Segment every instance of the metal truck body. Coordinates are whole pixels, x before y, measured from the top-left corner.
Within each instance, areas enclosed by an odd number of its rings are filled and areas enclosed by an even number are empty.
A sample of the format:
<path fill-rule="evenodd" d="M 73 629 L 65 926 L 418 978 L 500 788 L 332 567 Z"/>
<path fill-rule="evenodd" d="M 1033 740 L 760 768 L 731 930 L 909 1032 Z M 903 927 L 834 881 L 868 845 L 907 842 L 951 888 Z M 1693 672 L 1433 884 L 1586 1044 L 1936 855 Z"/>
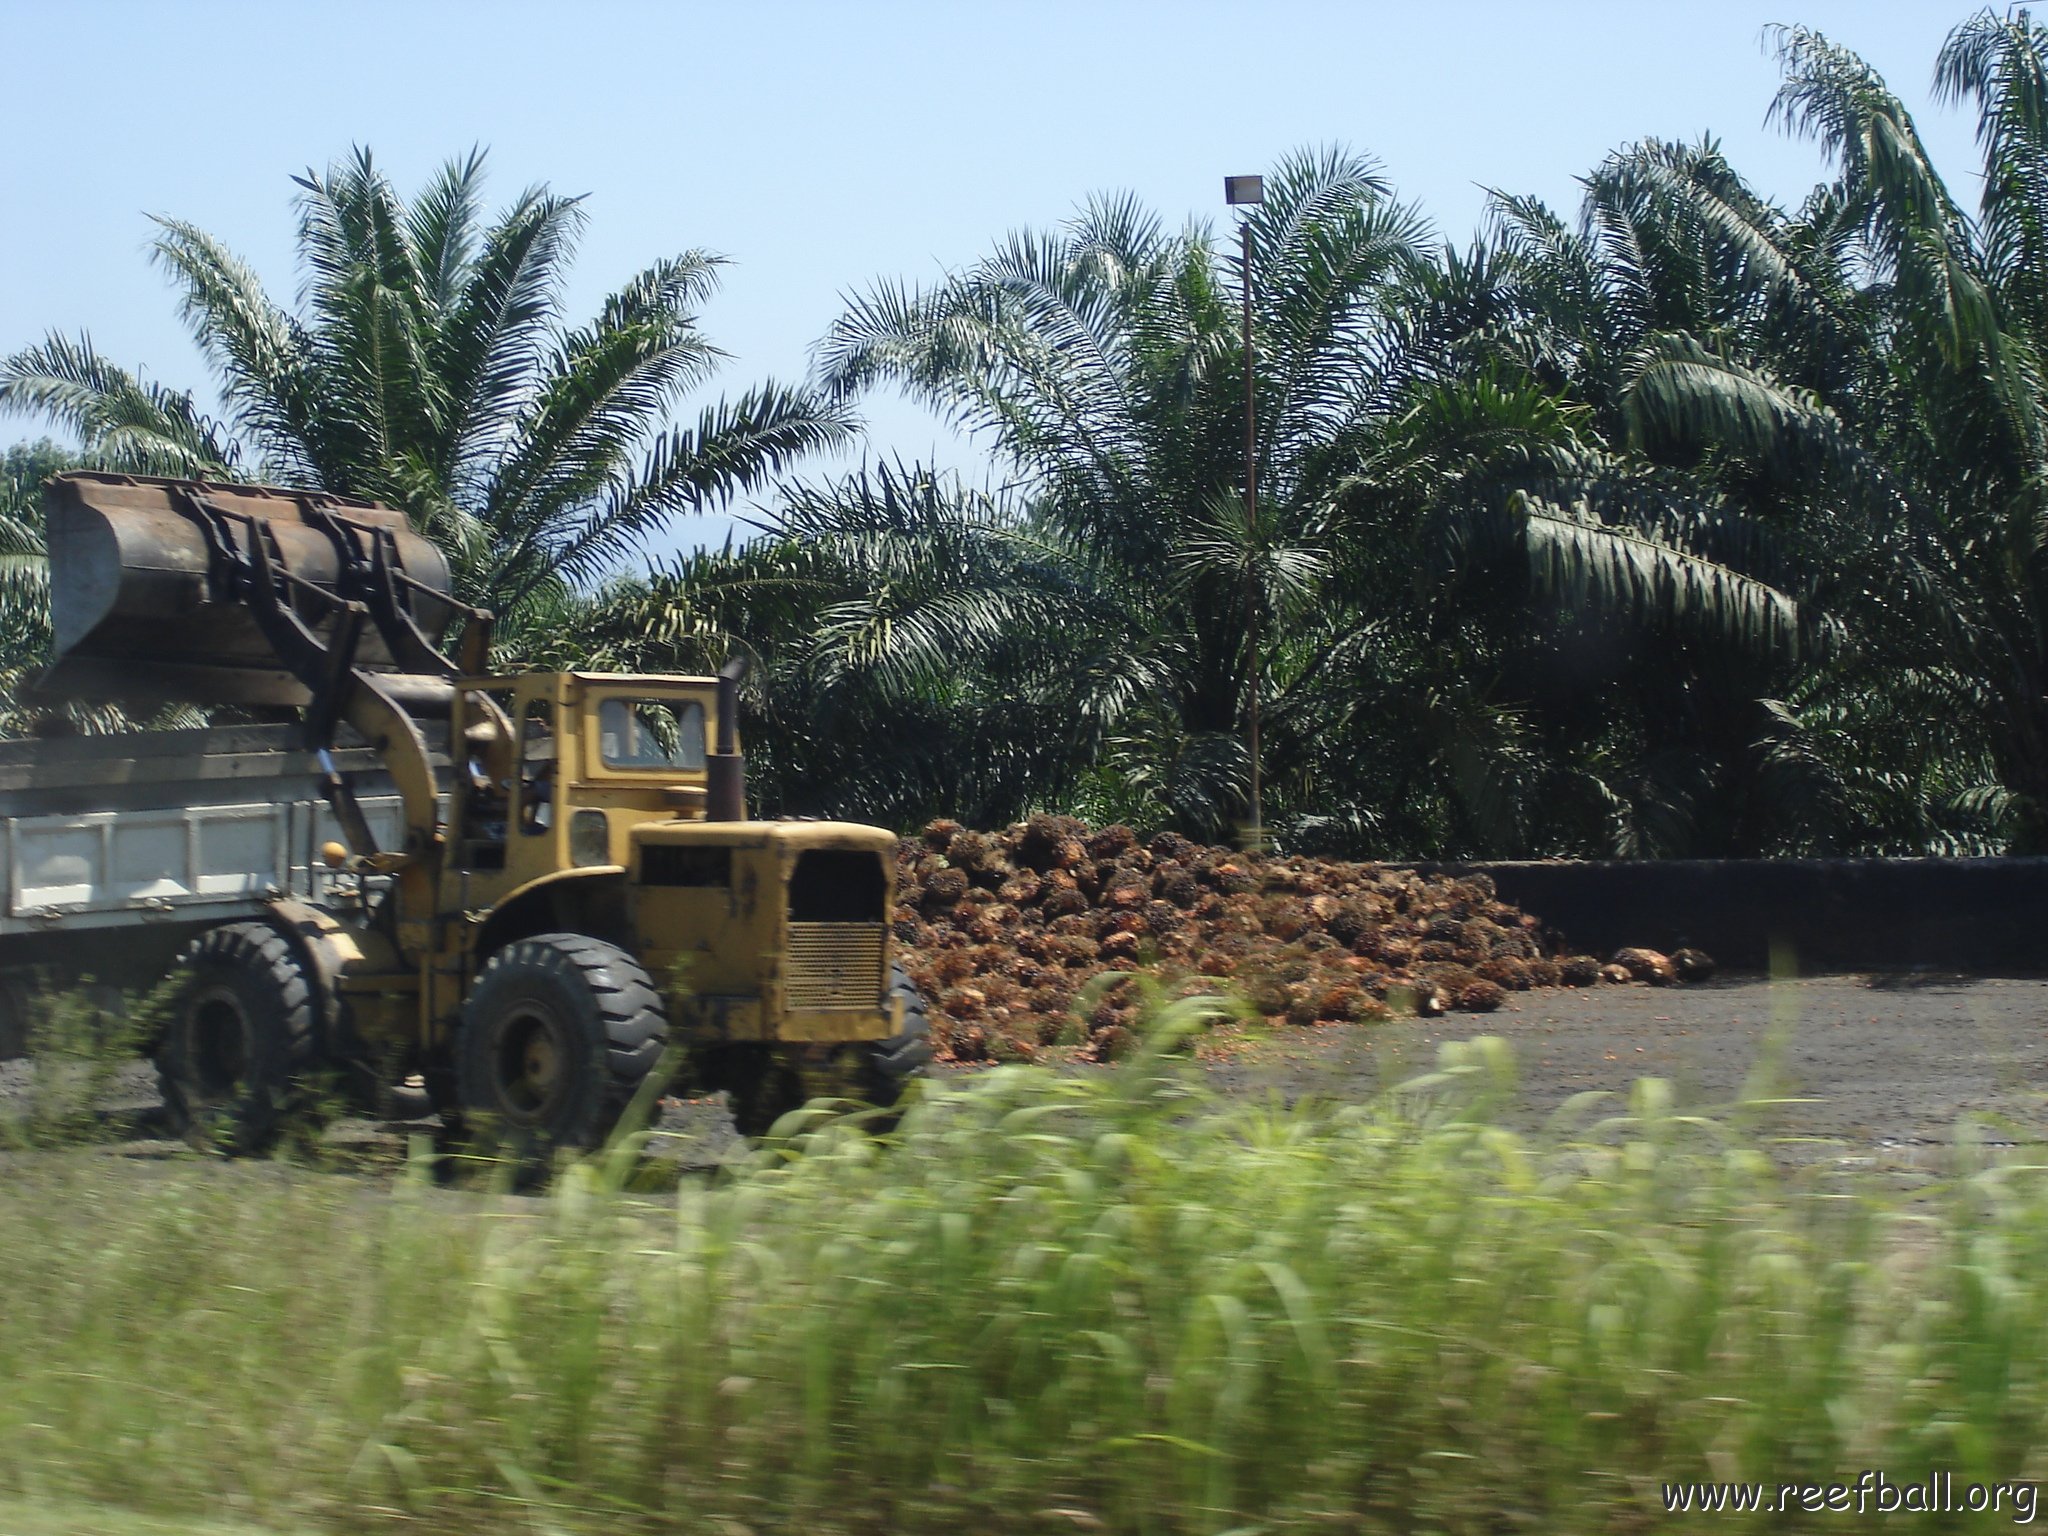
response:
<path fill-rule="evenodd" d="M 339 823 L 316 789 L 321 768 L 290 726 L 262 726 L 0 742 L 0 869 L 5 873 L 5 904 L 0 909 L 0 967 L 33 953 L 38 941 L 56 933 L 106 932 L 105 963 L 132 976 L 136 946 L 154 950 L 203 926 L 262 917 L 267 902 L 287 897 L 321 904 L 353 891 L 358 879 L 329 867 L 319 850 L 343 836 Z M 395 794 L 377 792 L 374 755 L 357 747 L 338 756 L 358 778 L 359 801 L 372 827 L 387 839 L 402 836 L 402 809 Z"/>

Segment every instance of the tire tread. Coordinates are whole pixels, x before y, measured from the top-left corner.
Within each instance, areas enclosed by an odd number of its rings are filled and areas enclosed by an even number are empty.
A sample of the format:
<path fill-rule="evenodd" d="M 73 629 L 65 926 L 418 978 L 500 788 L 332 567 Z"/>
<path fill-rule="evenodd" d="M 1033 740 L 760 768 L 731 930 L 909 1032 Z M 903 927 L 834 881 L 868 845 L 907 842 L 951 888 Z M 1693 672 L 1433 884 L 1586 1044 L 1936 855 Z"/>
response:
<path fill-rule="evenodd" d="M 251 1022 L 256 1029 L 268 1031 L 278 1048 L 276 1061 L 269 1063 L 272 1082 L 225 1109 L 220 1126 L 213 1128 L 215 1145 L 233 1154 L 261 1151 L 275 1139 L 283 1117 L 293 1106 L 294 1090 L 317 1065 L 323 1052 L 315 993 L 298 955 L 284 936 L 266 922 L 247 921 L 214 926 L 193 941 L 179 961 L 179 973 L 189 979 L 211 965 L 242 972 L 269 994 L 277 1006 Z M 191 1136 L 207 1128 L 196 1117 L 179 1075 L 179 1051 L 159 1048 L 155 1057 L 162 1099 L 183 1132 Z"/>
<path fill-rule="evenodd" d="M 604 1046 L 605 1072 L 594 1103 L 563 1139 L 593 1145 L 603 1140 L 663 1054 L 668 1042 L 668 1022 L 662 999 L 646 972 L 630 954 L 610 942 L 582 934 L 547 933 L 516 940 L 491 955 L 478 977 L 465 1010 L 465 1031 L 480 1024 L 473 1011 L 478 998 L 490 996 L 492 978 L 516 968 L 551 975 L 587 1000 Z M 468 1085 L 459 1094 L 467 1109 L 483 1108 L 475 1085 Z"/>

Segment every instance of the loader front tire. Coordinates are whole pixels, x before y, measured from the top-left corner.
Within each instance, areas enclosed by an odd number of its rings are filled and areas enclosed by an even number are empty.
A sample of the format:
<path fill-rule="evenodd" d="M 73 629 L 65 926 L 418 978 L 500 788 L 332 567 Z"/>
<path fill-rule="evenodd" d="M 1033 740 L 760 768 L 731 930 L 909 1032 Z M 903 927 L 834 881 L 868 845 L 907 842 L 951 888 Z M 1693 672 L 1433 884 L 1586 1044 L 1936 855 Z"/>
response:
<path fill-rule="evenodd" d="M 590 1149 L 602 1145 L 667 1045 L 667 1022 L 660 995 L 641 965 L 620 947 L 588 936 L 558 933 L 517 940 L 491 956 L 465 1004 L 456 1044 L 455 1076 L 461 1119 L 475 1147 L 532 1170 L 544 1167 L 557 1148 Z"/>
<path fill-rule="evenodd" d="M 267 923 L 226 924 L 201 934 L 180 960 L 170 1013 L 155 1052 L 163 1104 L 176 1131 L 197 1147 L 232 1156 L 262 1152 L 274 1143 L 288 1115 L 298 1106 L 319 1063 L 320 1046 L 314 986 L 292 945 Z"/>

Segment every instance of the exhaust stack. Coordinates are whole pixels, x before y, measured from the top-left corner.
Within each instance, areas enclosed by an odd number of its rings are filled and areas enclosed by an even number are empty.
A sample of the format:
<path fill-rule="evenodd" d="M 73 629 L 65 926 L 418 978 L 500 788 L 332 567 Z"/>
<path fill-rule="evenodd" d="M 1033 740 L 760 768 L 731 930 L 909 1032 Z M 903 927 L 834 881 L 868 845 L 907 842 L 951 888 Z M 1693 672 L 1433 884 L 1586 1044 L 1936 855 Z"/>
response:
<path fill-rule="evenodd" d="M 746 820 L 745 760 L 737 743 L 738 685 L 750 666 L 744 655 L 729 660 L 717 674 L 717 716 L 715 749 L 707 758 L 706 820 L 737 823 Z"/>

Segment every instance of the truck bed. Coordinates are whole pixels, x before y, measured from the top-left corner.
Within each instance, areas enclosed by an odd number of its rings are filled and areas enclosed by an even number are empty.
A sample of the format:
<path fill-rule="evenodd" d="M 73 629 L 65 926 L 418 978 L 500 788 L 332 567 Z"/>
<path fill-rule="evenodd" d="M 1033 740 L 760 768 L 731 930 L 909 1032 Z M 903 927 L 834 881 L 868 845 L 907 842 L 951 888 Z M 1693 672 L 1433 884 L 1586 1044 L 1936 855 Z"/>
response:
<path fill-rule="evenodd" d="M 281 724 L 0 743 L 0 868 L 6 876 L 5 902 L 0 907 L 0 950 L 19 951 L 28 936 L 144 925 L 189 926 L 257 914 L 266 900 L 287 895 L 320 901 L 343 879 L 320 862 L 319 848 L 342 832 L 318 791 L 320 764 L 299 745 L 298 728 Z M 401 807 L 373 752 L 359 744 L 340 747 L 335 765 L 352 777 L 366 816 L 384 847 L 402 843 Z"/>

